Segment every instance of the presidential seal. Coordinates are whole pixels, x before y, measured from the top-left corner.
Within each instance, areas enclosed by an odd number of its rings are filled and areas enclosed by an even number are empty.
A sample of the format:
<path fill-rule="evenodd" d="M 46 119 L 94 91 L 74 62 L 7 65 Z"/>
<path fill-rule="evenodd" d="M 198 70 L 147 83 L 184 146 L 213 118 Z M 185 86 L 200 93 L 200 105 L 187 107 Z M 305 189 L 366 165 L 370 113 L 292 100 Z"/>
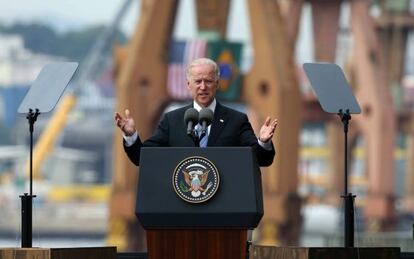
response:
<path fill-rule="evenodd" d="M 191 203 L 201 203 L 210 199 L 217 192 L 219 185 L 219 174 L 217 169 L 213 163 L 204 157 L 195 156 L 193 157 L 189 157 L 180 162 L 175 169 L 173 175 L 173 186 L 176 193 L 181 199 Z"/>

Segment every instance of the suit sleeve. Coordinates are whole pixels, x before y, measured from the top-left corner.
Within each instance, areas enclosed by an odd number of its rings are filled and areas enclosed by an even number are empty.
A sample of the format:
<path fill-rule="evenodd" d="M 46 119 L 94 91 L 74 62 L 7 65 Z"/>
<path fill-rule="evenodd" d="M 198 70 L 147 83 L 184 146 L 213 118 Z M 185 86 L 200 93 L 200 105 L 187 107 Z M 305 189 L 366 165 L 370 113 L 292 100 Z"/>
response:
<path fill-rule="evenodd" d="M 259 166 L 270 166 L 273 162 L 275 154 L 275 150 L 272 142 L 272 148 L 271 150 L 267 150 L 262 147 L 258 144 L 258 140 L 249 121 L 248 120 L 247 115 L 244 114 L 243 116 L 241 125 L 240 130 L 240 134 L 241 144 L 244 146 L 251 146 L 253 149 L 257 159 Z"/>
<path fill-rule="evenodd" d="M 168 146 L 168 137 L 169 139 L 168 133 L 169 131 L 168 116 L 164 116 L 164 117 L 159 124 L 154 134 L 150 138 L 143 142 L 141 140 L 139 136 L 134 144 L 129 147 L 125 145 L 125 139 L 124 142 L 124 149 L 127 155 L 131 162 L 132 162 L 137 166 L 139 166 L 141 148 L 144 147 Z"/>

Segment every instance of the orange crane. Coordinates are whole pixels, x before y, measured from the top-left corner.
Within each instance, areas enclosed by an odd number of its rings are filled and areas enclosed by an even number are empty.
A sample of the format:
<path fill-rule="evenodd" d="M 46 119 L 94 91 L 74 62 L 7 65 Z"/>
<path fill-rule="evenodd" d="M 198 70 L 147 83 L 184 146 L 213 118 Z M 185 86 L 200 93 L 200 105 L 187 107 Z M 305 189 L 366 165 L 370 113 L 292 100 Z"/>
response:
<path fill-rule="evenodd" d="M 338 36 L 340 11 L 343 5 L 348 4 L 350 8 L 350 32 L 353 37 L 352 57 L 350 60 L 348 74 L 358 100 L 363 110 L 362 115 L 354 116 L 351 122 L 351 143 L 358 136 L 364 139 L 365 159 L 366 168 L 364 172 L 368 180 L 368 193 L 364 207 L 365 215 L 369 222 L 376 222 L 375 225 L 379 226 L 378 230 L 389 228 L 395 216 L 393 195 L 394 191 L 394 142 L 396 134 L 396 114 L 387 82 L 386 64 L 383 59 L 381 45 L 374 19 L 370 14 L 370 0 L 352 0 L 348 1 L 338 0 L 327 1 L 319 0 L 307 0 L 312 9 L 312 18 L 314 37 L 314 52 L 316 61 L 327 62 L 335 62 Z M 341 202 L 339 198 L 343 184 L 344 152 L 342 127 L 337 117 L 324 118 L 327 126 L 327 139 L 330 152 L 329 159 L 329 172 L 328 201 L 337 205 Z M 289 35 L 296 35 L 297 24 L 300 16 L 300 11 L 305 2 L 304 0 L 287 1 L 285 9 L 289 17 L 288 21 Z"/>
<path fill-rule="evenodd" d="M 293 57 L 293 49 L 286 37 L 285 26 L 281 17 L 278 0 L 249 0 L 249 9 L 254 37 L 255 61 L 243 86 L 245 99 L 251 106 L 257 119 L 261 121 L 269 114 L 278 118 L 281 123 L 277 135 L 282 137 L 275 139 L 276 148 L 280 151 L 274 164 L 263 172 L 265 180 L 264 192 L 265 216 L 259 231 L 259 239 L 266 243 L 295 244 L 298 239 L 300 220 L 300 200 L 296 192 L 297 186 L 298 145 L 300 121 L 300 102 L 299 87 L 296 78 Z M 117 96 L 116 110 L 122 112 L 127 108 L 130 109 L 136 123 L 138 132 L 143 139 L 147 138 L 152 132 L 166 103 L 170 100 L 165 87 L 166 83 L 168 47 L 179 1 L 142 0 L 140 17 L 134 34 L 127 46 L 117 49 L 115 53 L 115 72 Z M 114 171 L 112 192 L 110 206 L 110 224 L 108 241 L 119 249 L 145 251 L 145 236 L 134 215 L 137 173 L 137 169 L 127 158 L 123 150 L 121 133 L 116 131 L 114 142 Z M 229 1 L 213 0 L 196 0 L 197 19 L 200 30 L 214 31 L 223 38 L 226 34 Z"/>

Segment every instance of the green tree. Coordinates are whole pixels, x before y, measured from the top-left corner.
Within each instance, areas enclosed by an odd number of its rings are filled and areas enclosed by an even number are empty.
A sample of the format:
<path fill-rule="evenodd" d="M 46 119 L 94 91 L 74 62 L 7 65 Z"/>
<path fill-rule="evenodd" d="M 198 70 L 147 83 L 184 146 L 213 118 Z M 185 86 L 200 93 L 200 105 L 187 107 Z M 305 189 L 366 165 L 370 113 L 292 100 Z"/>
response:
<path fill-rule="evenodd" d="M 101 25 L 89 27 L 78 30 L 68 31 L 69 32 L 59 34 L 48 25 L 34 23 L 32 24 L 24 24 L 18 23 L 8 26 L 0 25 L 0 33 L 7 34 L 17 34 L 23 37 L 25 47 L 35 53 L 39 53 L 57 56 L 61 56 L 66 57 L 72 60 L 82 61 L 90 50 L 105 28 L 106 27 Z M 126 37 L 119 29 L 115 33 L 115 38 L 122 43 L 126 42 Z M 110 54 L 111 48 L 113 46 L 107 46 L 105 53 Z"/>

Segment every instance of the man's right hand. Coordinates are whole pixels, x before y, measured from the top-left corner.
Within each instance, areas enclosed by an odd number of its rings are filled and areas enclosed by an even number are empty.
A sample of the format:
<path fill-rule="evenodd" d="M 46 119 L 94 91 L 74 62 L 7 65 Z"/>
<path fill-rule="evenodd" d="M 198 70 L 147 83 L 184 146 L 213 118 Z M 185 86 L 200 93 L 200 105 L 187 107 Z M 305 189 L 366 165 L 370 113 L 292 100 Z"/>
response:
<path fill-rule="evenodd" d="M 116 126 L 120 128 L 126 136 L 130 136 L 134 134 L 136 132 L 135 123 L 133 119 L 130 114 L 130 112 L 127 108 L 125 111 L 125 118 L 124 118 L 117 112 L 115 113 L 114 120 L 115 120 Z"/>

